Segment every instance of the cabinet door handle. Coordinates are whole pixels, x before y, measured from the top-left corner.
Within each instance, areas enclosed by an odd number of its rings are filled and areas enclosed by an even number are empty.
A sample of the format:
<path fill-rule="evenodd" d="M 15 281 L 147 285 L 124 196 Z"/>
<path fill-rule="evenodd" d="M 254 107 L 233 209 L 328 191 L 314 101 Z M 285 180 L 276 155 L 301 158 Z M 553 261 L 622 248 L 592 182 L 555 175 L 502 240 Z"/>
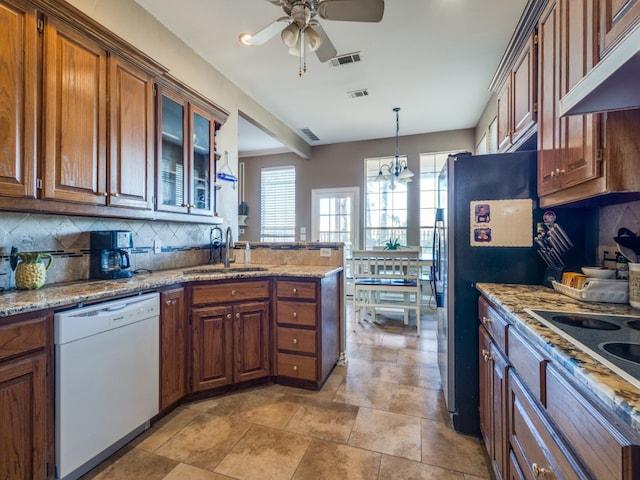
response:
<path fill-rule="evenodd" d="M 241 315 L 239 314 L 241 313 L 236 313 L 236 315 L 235 315 L 237 319 L 239 319 Z"/>
<path fill-rule="evenodd" d="M 482 323 L 484 324 L 488 324 L 493 322 L 493 320 L 491 318 L 484 316 L 482 318 Z"/>
<path fill-rule="evenodd" d="M 232 290 L 231 293 L 232 296 L 235 296 L 236 294 L 236 290 Z"/>
<path fill-rule="evenodd" d="M 111 196 L 116 197 L 120 196 L 119 195 L 117 192 L 113 192 L 112 191 Z"/>
<path fill-rule="evenodd" d="M 232 316 L 229 312 L 226 317 L 227 319 L 231 319 L 232 317 Z"/>
<path fill-rule="evenodd" d="M 107 197 L 108 195 L 108 193 L 106 192 L 97 192 L 97 195 L 100 196 Z"/>
<path fill-rule="evenodd" d="M 297 312 L 293 312 L 292 316 L 294 317 L 292 318 L 297 318 Z"/>
<path fill-rule="evenodd" d="M 293 288 L 293 294 L 297 294 L 297 288 Z"/>
<path fill-rule="evenodd" d="M 298 366 L 297 365 L 293 365 L 292 369 L 294 372 L 298 370 Z"/>
<path fill-rule="evenodd" d="M 177 300 L 175 299 L 170 299 L 165 301 L 166 305 L 171 305 L 175 304 Z"/>
<path fill-rule="evenodd" d="M 485 349 L 482 350 L 482 355 L 486 363 L 488 361 L 493 357 L 491 357 L 491 353 Z"/>
<path fill-rule="evenodd" d="M 537 463 L 533 463 L 531 467 L 532 471 L 533 474 L 535 478 L 545 477 L 547 474 L 551 473 L 551 469 L 548 469 L 538 466 Z"/>
<path fill-rule="evenodd" d="M 293 340 L 293 343 L 294 345 L 298 343 L 298 341 L 295 337 Z"/>

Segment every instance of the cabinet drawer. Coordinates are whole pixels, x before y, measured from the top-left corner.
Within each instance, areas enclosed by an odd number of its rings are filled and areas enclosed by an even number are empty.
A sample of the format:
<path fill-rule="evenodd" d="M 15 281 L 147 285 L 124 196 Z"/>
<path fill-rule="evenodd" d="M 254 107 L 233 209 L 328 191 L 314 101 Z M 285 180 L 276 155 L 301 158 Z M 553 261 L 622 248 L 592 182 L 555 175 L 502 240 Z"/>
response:
<path fill-rule="evenodd" d="M 316 381 L 317 362 L 316 358 L 295 355 L 283 353 L 277 353 L 277 375 L 313 381 Z"/>
<path fill-rule="evenodd" d="M 484 297 L 480 297 L 478 301 L 478 314 L 481 322 L 490 334 L 494 342 L 504 353 L 508 353 L 507 340 L 507 330 L 509 326 L 508 322 L 491 307 L 489 303 Z"/>
<path fill-rule="evenodd" d="M 523 382 L 541 403 L 545 405 L 546 389 L 546 365 L 547 361 L 527 344 L 524 338 L 512 328 L 508 332 L 508 344 L 509 352 L 508 357 L 510 362 Z"/>
<path fill-rule="evenodd" d="M 306 326 L 316 326 L 316 304 L 314 303 L 293 302 L 285 301 L 277 301 L 277 324 L 288 324 Z"/>
<path fill-rule="evenodd" d="M 548 369 L 547 390 L 547 412 L 560 431 L 573 447 L 584 464 L 590 471 L 592 477 L 599 480 L 640 478 L 640 448 L 637 444 L 637 439 L 614 424 L 602 414 L 573 387 L 562 378 L 562 374 L 550 365 Z"/>
<path fill-rule="evenodd" d="M 279 327 L 277 329 L 277 346 L 278 350 L 285 350 L 315 354 L 317 353 L 316 342 L 316 334 L 315 330 L 305 330 L 293 328 Z"/>
<path fill-rule="evenodd" d="M 280 280 L 276 282 L 276 293 L 278 298 L 291 298 L 312 300 L 316 300 L 316 283 L 314 282 L 286 281 Z"/>
<path fill-rule="evenodd" d="M 255 300 L 269 298 L 269 282 L 265 280 L 257 282 L 234 282 L 206 285 L 197 285 L 192 287 L 192 304 L 198 304 L 225 303 L 249 300 Z"/>
<path fill-rule="evenodd" d="M 20 321 L 3 325 L 0 325 L 0 360 L 27 352 L 43 348 L 46 346 L 47 330 L 46 321 L 46 317 L 36 319 Z"/>
<path fill-rule="evenodd" d="M 579 479 L 590 478 L 584 471 L 565 445 L 561 445 L 555 440 L 560 438 L 553 429 L 541 410 L 526 391 L 517 376 L 512 369 L 509 374 L 509 380 L 508 419 L 510 444 L 514 452 L 517 464 L 523 472 L 530 472 L 526 477 L 556 479 Z"/>

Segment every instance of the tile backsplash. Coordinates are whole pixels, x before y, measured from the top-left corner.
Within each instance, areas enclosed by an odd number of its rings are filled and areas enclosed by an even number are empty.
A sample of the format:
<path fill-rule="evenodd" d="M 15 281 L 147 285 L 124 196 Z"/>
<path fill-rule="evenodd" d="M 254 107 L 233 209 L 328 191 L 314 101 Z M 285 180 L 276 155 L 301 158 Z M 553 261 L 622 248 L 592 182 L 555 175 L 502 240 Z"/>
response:
<path fill-rule="evenodd" d="M 132 270 L 141 269 L 160 270 L 206 264 L 210 256 L 209 244 L 212 226 L 208 224 L 201 224 L 115 219 L 7 212 L 0 212 L 0 287 L 9 288 L 13 285 L 10 264 L 10 253 L 13 246 L 24 252 L 46 252 L 53 255 L 53 263 L 47 274 L 47 284 L 75 281 L 89 278 L 89 231 L 100 230 L 128 230 L 133 232 L 133 247 L 130 257 Z M 309 243 L 290 244 L 252 244 L 252 263 L 283 265 L 320 265 L 343 266 L 343 251 L 342 244 Z M 245 242 L 239 242 L 229 256 L 240 265 L 244 264 Z M 154 253 L 154 241 L 160 241 L 161 253 Z M 219 262 L 220 251 L 214 251 L 214 263 Z M 329 257 L 322 255 L 320 249 L 331 252 Z"/>
<path fill-rule="evenodd" d="M 9 259 L 12 246 L 18 247 L 18 251 L 41 251 L 53 254 L 53 263 L 47 274 L 47 283 L 55 283 L 87 279 L 89 275 L 89 230 L 129 230 L 133 232 L 134 249 L 131 253 L 131 269 L 163 269 L 202 264 L 208 260 L 209 252 L 208 246 L 211 226 L 207 224 L 186 224 L 170 222 L 146 221 L 22 213 L 2 212 L 0 218 L 0 287 L 9 287 L 10 269 Z M 159 240 L 162 246 L 160 253 L 154 253 L 154 240 Z"/>

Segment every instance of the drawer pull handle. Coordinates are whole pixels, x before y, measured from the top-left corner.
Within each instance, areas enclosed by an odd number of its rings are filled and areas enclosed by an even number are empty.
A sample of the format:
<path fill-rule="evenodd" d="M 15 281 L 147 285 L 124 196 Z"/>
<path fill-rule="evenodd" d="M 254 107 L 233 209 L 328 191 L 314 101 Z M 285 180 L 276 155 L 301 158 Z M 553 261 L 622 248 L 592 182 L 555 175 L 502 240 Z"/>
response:
<path fill-rule="evenodd" d="M 113 192 L 112 191 L 111 196 L 115 197 L 119 197 L 119 193 L 115 192 Z"/>
<path fill-rule="evenodd" d="M 236 318 L 239 319 L 240 317 L 240 313 L 236 313 Z"/>
<path fill-rule="evenodd" d="M 533 463 L 531 467 L 533 474 L 535 478 L 545 477 L 547 474 L 551 473 L 551 470 L 538 466 L 537 463 Z"/>
<path fill-rule="evenodd" d="M 176 299 L 170 299 L 165 301 L 166 305 L 171 305 L 176 303 Z"/>
<path fill-rule="evenodd" d="M 482 355 L 484 359 L 485 362 L 489 361 L 491 358 L 492 360 L 491 353 L 485 349 L 482 350 Z"/>
<path fill-rule="evenodd" d="M 484 316 L 483 315 L 482 320 L 483 324 L 488 324 L 493 322 L 493 320 L 491 318 Z"/>
<path fill-rule="evenodd" d="M 297 365 L 293 365 L 292 369 L 295 373 L 296 372 L 298 371 L 298 367 Z"/>
<path fill-rule="evenodd" d="M 97 195 L 100 196 L 107 197 L 108 195 L 108 193 L 106 192 L 98 192 Z"/>
<path fill-rule="evenodd" d="M 297 288 L 293 288 L 293 293 L 296 294 L 297 294 Z"/>
<path fill-rule="evenodd" d="M 292 318 L 297 318 L 297 312 L 293 312 L 292 316 L 294 317 Z"/>
<path fill-rule="evenodd" d="M 294 345 L 298 343 L 298 341 L 295 337 L 293 340 L 293 343 Z"/>
<path fill-rule="evenodd" d="M 227 315 L 227 319 L 231 319 L 232 317 L 232 316 L 229 312 Z"/>
<path fill-rule="evenodd" d="M 236 290 L 232 290 L 231 293 L 232 296 L 235 296 L 236 294 Z"/>

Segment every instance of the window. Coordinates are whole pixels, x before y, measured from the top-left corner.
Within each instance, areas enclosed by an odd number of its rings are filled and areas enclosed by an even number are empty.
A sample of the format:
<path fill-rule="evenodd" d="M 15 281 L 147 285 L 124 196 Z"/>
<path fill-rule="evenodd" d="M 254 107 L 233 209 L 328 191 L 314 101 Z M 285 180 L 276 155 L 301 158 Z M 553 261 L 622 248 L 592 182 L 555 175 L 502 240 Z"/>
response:
<path fill-rule="evenodd" d="M 364 249 L 370 249 L 381 246 L 390 240 L 396 240 L 403 245 L 407 245 L 407 185 L 400 182 L 377 182 L 376 178 L 382 164 L 387 164 L 393 161 L 394 157 L 381 157 L 383 158 L 365 159 L 365 175 L 366 181 L 365 208 Z M 406 161 L 406 157 L 400 157 L 401 161 Z"/>
<path fill-rule="evenodd" d="M 438 176 L 449 154 L 449 152 L 441 153 L 420 154 L 420 245 L 424 251 L 429 251 L 433 243 L 433 236 L 435 221 L 435 215 L 438 204 Z"/>
<path fill-rule="evenodd" d="M 282 167 L 261 168 L 261 232 L 260 237 L 262 242 L 294 242 L 296 230 L 295 166 Z"/>

